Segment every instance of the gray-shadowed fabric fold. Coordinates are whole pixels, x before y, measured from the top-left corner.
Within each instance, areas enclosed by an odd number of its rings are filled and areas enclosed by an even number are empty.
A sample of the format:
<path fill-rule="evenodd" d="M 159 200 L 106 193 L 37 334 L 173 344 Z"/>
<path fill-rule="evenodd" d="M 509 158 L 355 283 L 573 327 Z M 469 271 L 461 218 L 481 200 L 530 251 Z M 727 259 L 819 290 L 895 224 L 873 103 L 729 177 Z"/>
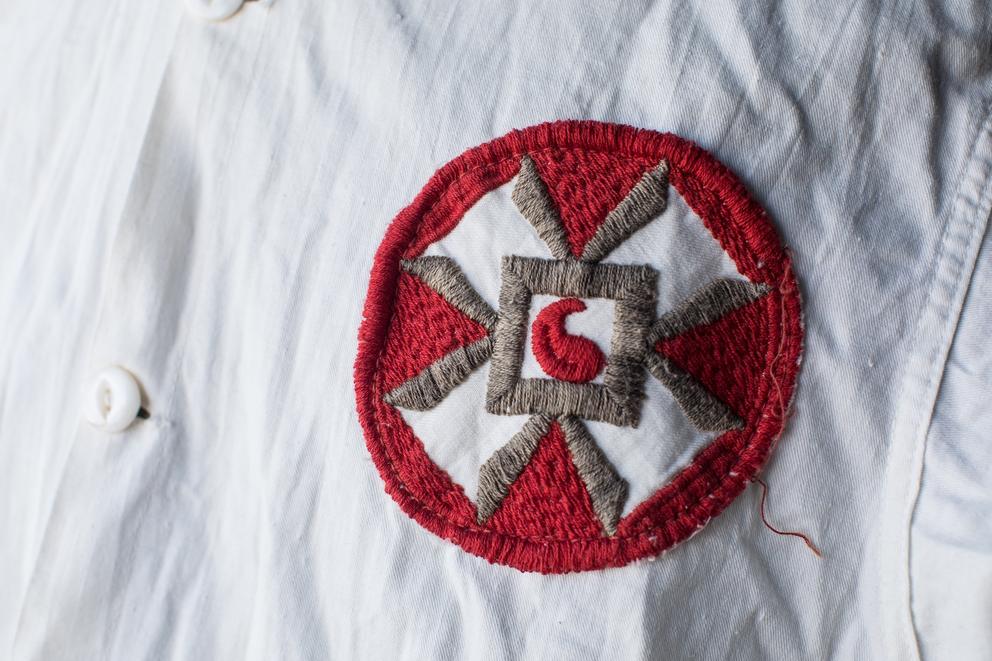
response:
<path fill-rule="evenodd" d="M 669 166 L 667 160 L 663 160 L 654 169 L 645 173 L 641 179 L 615 208 L 611 211 L 584 248 L 581 261 L 598 262 L 604 258 L 639 229 L 643 227 L 665 210 L 667 205 Z"/>
<path fill-rule="evenodd" d="M 471 344 L 453 351 L 430 365 L 418 374 L 391 391 L 384 397 L 384 401 L 390 405 L 411 410 L 425 411 L 432 408 L 442 401 L 447 394 L 466 379 L 472 371 L 481 365 L 491 356 L 493 343 L 491 337 L 486 337 Z"/>
<path fill-rule="evenodd" d="M 662 339 L 672 338 L 696 327 L 715 322 L 727 314 L 760 298 L 771 290 L 769 286 L 762 284 L 756 284 L 745 280 L 731 279 L 717 279 L 696 291 L 687 299 L 656 321 L 652 328 L 649 339 L 651 345 Z"/>
<path fill-rule="evenodd" d="M 530 418 L 519 432 L 489 458 L 480 468 L 478 492 L 476 500 L 477 504 L 477 520 L 481 525 L 494 514 L 508 494 L 510 487 L 519 476 L 530 461 L 541 439 L 548 433 L 552 420 L 549 416 L 537 415 Z"/>
<path fill-rule="evenodd" d="M 695 427 L 702 431 L 722 432 L 743 427 L 744 421 L 718 398 L 707 390 L 700 382 L 674 364 L 670 359 L 653 352 L 648 357 L 646 362 L 649 370 L 669 391 L 686 416 Z"/>
<path fill-rule="evenodd" d="M 574 463 L 589 494 L 597 517 L 609 535 L 615 534 L 618 521 L 628 494 L 628 485 L 619 475 L 602 452 L 582 422 L 574 417 L 567 416 L 559 419 L 559 423 L 563 432 Z"/>
<path fill-rule="evenodd" d="M 497 314 L 485 301 L 471 285 L 459 266 L 450 258 L 443 256 L 424 256 L 411 260 L 404 260 L 400 263 L 404 270 L 420 279 L 456 308 L 475 321 L 482 325 L 491 333 L 496 325 Z"/>
<path fill-rule="evenodd" d="M 558 210 L 537 170 L 536 166 L 530 156 L 524 155 L 521 159 L 520 171 L 511 196 L 520 213 L 527 219 L 547 245 L 552 255 L 558 259 L 574 259 Z"/>

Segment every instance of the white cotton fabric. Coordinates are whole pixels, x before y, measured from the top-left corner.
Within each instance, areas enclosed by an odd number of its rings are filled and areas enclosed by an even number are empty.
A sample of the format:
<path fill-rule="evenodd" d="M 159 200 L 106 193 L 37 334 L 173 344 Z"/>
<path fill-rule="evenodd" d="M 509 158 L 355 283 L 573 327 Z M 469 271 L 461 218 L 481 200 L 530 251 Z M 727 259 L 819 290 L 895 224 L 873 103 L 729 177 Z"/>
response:
<path fill-rule="evenodd" d="M 966 661 L 986 659 L 992 652 L 992 629 L 989 625 L 992 577 L 992 473 L 988 470 L 992 463 L 992 383 L 992 286 L 992 234 L 986 229 L 970 291 L 948 359 L 927 442 L 920 495 L 912 529 L 911 579 L 925 588 L 913 591 L 913 607 L 925 656 Z"/>
<path fill-rule="evenodd" d="M 176 1 L 10 0 L 0 14 L 0 573 L 0 658 L 25 659 L 942 659 L 988 658 L 992 613 L 992 532 L 989 527 L 988 249 L 978 258 L 992 199 L 992 13 L 985 2 L 786 2 L 578 3 L 248 2 L 226 22 L 202 22 Z M 680 134 L 710 150 L 748 185 L 793 254 L 804 302 L 806 347 L 792 419 L 764 475 L 771 487 L 767 513 L 773 524 L 810 533 L 825 555 L 819 560 L 799 541 L 770 534 L 758 515 L 759 490 L 753 486 L 697 535 L 651 562 L 566 576 L 527 574 L 477 558 L 415 524 L 388 496 L 365 447 L 355 408 L 352 367 L 372 256 L 392 217 L 416 195 L 435 169 L 467 149 L 517 128 L 562 118 L 606 120 Z M 119 364 L 138 378 L 149 418 L 114 436 L 89 426 L 80 412 L 95 372 Z M 480 409 L 458 420 L 463 437 L 438 437 L 431 451 L 464 485 L 516 422 L 490 425 Z M 691 438 L 683 446 L 603 448 L 640 485 L 685 462 Z M 448 238 L 461 258 L 490 259 L 495 238 L 524 252 L 542 247 L 524 225 Z M 689 266 L 665 249 L 659 269 Z M 484 386 L 482 371 L 460 388 Z"/>

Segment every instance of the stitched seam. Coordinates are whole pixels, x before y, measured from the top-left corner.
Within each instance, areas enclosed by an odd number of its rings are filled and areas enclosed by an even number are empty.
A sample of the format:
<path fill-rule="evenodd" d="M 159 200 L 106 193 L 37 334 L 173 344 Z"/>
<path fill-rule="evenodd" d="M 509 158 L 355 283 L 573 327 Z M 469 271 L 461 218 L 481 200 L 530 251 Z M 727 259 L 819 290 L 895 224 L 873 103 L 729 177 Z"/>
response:
<path fill-rule="evenodd" d="M 983 137 L 992 134 L 992 116 L 983 108 L 984 119 L 977 122 L 978 129 L 965 161 L 947 218 L 956 217 L 959 204 L 966 204 L 971 208 L 961 228 L 961 236 L 965 245 L 964 256 L 957 256 L 947 252 L 952 232 L 946 231 L 942 237 L 927 286 L 927 295 L 923 310 L 929 310 L 935 306 L 934 299 L 937 289 L 941 287 L 941 265 L 948 262 L 953 268 L 953 274 L 947 282 L 951 295 L 938 319 L 941 330 L 952 324 L 952 314 L 958 317 L 949 332 L 928 354 L 928 359 L 923 363 L 929 366 L 929 372 L 921 390 L 914 399 L 919 403 L 929 401 L 924 412 L 920 405 L 909 406 L 909 410 L 914 411 L 917 419 L 912 426 L 914 447 L 909 458 L 909 478 L 901 489 L 896 509 L 900 517 L 898 532 L 901 547 L 906 553 L 899 552 L 900 563 L 905 565 L 898 575 L 900 585 L 899 592 L 905 608 L 900 618 L 900 625 L 904 634 L 912 643 L 918 659 L 920 655 L 919 640 L 912 602 L 913 585 L 912 574 L 912 520 L 917 508 L 924 470 L 926 448 L 934 410 L 939 394 L 939 383 L 944 375 L 947 357 L 953 343 L 968 287 L 964 287 L 960 305 L 954 300 L 962 286 L 960 282 L 964 275 L 969 246 L 975 241 L 974 235 L 983 227 L 980 215 L 992 196 L 992 187 L 984 186 L 979 200 L 969 202 L 963 199 L 965 184 L 969 182 L 969 169 L 974 165 L 976 154 Z M 989 166 L 974 177 L 987 183 L 991 174 Z M 900 402 L 909 383 L 905 379 L 899 395 Z"/>

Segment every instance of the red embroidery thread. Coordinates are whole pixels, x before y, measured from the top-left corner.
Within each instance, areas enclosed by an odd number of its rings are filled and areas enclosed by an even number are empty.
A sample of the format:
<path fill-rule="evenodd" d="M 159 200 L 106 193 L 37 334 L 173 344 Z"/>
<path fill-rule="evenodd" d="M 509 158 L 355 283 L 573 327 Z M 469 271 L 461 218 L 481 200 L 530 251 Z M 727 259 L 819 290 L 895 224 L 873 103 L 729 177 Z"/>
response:
<path fill-rule="evenodd" d="M 601 372 L 605 364 L 605 356 L 596 343 L 585 337 L 568 334 L 565 325 L 565 318 L 570 314 L 584 311 L 588 308 L 584 302 L 576 298 L 567 298 L 555 302 L 548 306 L 538 314 L 532 326 L 532 348 L 537 361 L 548 375 L 567 382 L 580 383 L 591 381 Z"/>
<path fill-rule="evenodd" d="M 388 390 L 400 384 L 452 350 L 469 344 L 486 336 L 486 330 L 477 322 L 470 319 L 420 280 L 404 272 L 397 285 L 397 307 L 406 313 L 397 315 L 387 338 L 385 353 L 390 358 L 383 363 L 389 367 L 384 372 L 384 384 Z M 439 327 L 453 329 L 447 337 L 430 331 Z"/>
<path fill-rule="evenodd" d="M 584 151 L 565 149 L 548 149 L 533 155 L 538 171 L 544 180 L 556 182 L 548 191 L 559 210 L 572 253 L 577 257 L 581 257 L 585 247 L 599 226 L 592 219 L 601 219 L 616 206 L 637 183 L 645 171 L 658 163 L 649 157 L 632 158 L 626 154 L 612 154 L 602 151 Z"/>
<path fill-rule="evenodd" d="M 359 339 L 355 371 L 357 407 L 369 450 L 391 496 L 409 516 L 434 533 L 481 557 L 527 571 L 558 573 L 618 566 L 662 552 L 692 535 L 710 519 L 723 511 L 758 473 L 783 428 L 794 390 L 802 344 L 800 300 L 790 261 L 766 215 L 733 174 L 706 151 L 679 136 L 596 122 L 562 121 L 518 131 L 468 151 L 441 168 L 391 224 L 375 256 Z M 759 312 L 762 343 L 750 351 L 763 359 L 760 374 L 720 385 L 749 406 L 738 411 L 746 426 L 720 434 L 673 479 L 619 521 L 615 535 L 583 534 L 555 539 L 528 533 L 516 526 L 514 533 L 477 522 L 475 506 L 456 483 L 426 455 L 426 451 L 396 409 L 383 401 L 386 390 L 383 353 L 393 321 L 401 259 L 413 259 L 456 226 L 466 211 L 488 192 L 516 176 L 522 155 L 528 154 L 538 163 L 555 151 L 620 156 L 630 162 L 657 163 L 666 158 L 670 165 L 669 182 L 698 216 L 748 280 L 769 286 L 769 293 L 749 306 Z M 569 242 L 577 255 L 590 230 L 569 230 Z M 686 369 L 692 371 L 691 357 L 673 346 L 672 351 L 684 359 Z"/>

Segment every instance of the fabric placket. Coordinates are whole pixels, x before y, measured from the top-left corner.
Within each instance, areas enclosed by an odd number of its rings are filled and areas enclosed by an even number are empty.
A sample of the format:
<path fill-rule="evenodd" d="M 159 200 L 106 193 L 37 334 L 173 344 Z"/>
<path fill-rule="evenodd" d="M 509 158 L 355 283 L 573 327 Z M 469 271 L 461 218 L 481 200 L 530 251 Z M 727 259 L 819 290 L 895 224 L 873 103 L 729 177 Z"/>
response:
<path fill-rule="evenodd" d="M 35 222 L 47 222 L 47 213 L 73 213 L 74 222 L 109 226 L 108 236 L 114 237 L 125 220 L 124 209 L 131 181 L 137 168 L 144 139 L 174 43 L 181 16 L 181 8 L 174 3 L 161 3 L 153 11 L 116 8 L 115 22 L 99 63 L 88 113 L 78 109 L 80 126 L 86 126 L 80 137 L 80 146 L 72 154 L 72 164 L 61 162 L 59 167 L 70 167 L 77 171 L 72 176 L 70 189 L 48 190 L 40 198 Z M 31 578 L 24 593 L 15 632 L 20 631 L 36 574 L 42 566 L 41 557 L 73 449 L 78 439 L 78 433 L 69 439 L 58 463 L 53 467 L 60 475 L 54 497 L 42 506 L 40 518 L 42 531 L 32 565 Z M 84 199 L 76 189 L 92 188 L 95 183 L 104 185 L 86 196 L 99 201 L 78 206 L 60 205 L 56 199 Z M 77 169 L 86 163 L 110 160 L 103 172 L 109 172 L 109 179 L 101 179 L 101 173 L 79 173 Z M 103 304 L 92 306 L 98 320 L 83 327 L 90 329 L 89 338 L 82 343 L 96 344 Z M 99 282 L 106 282 L 112 269 L 108 266 Z M 79 390 L 83 384 L 72 382 L 66 384 L 67 388 Z M 64 414 L 76 417 L 77 411 L 73 408 Z M 81 418 L 76 430 L 83 430 Z M 74 373 L 74 368 L 67 366 L 67 372 Z M 112 254 L 109 248 L 100 253 Z"/>
<path fill-rule="evenodd" d="M 960 185 L 942 234 L 926 304 L 921 312 L 914 336 L 914 349 L 907 359 L 890 441 L 876 543 L 879 581 L 878 610 L 882 623 L 881 642 L 886 658 L 905 660 L 920 659 L 920 652 L 911 608 L 912 590 L 910 575 L 910 532 L 920 488 L 927 435 L 942 376 L 974 268 L 992 204 L 992 117 L 987 106 L 982 108 L 977 135 L 961 175 Z"/>
<path fill-rule="evenodd" d="M 224 109 L 241 106 L 243 87 L 219 85 L 217 60 L 226 56 L 211 30 L 224 29 L 233 44 L 242 31 L 258 38 L 262 19 L 221 26 L 185 18 L 181 3 L 165 3 L 158 11 L 148 13 L 155 37 L 146 36 L 139 83 L 134 92 L 135 112 L 143 113 L 142 124 L 129 124 L 134 150 L 122 158 L 118 173 L 130 181 L 109 250 L 87 364 L 90 375 L 109 365 L 122 365 L 138 379 L 149 418 L 137 421 L 122 434 L 112 435 L 91 428 L 80 420 L 65 463 L 22 607 L 14 644 L 15 658 L 47 658 L 52 638 L 46 634 L 58 623 L 70 641 L 74 631 L 84 636 L 101 628 L 82 600 L 99 599 L 109 604 L 118 566 L 113 554 L 120 551 L 115 529 L 140 499 L 143 490 L 157 488 L 154 474 L 175 449 L 169 410 L 175 394 L 189 320 L 196 308 L 198 258 L 209 244 L 210 229 L 203 226 L 202 168 L 228 149 L 237 126 Z M 82 658 L 105 650 L 105 646 L 76 650 Z M 86 382 L 69 385 L 83 391 Z"/>

